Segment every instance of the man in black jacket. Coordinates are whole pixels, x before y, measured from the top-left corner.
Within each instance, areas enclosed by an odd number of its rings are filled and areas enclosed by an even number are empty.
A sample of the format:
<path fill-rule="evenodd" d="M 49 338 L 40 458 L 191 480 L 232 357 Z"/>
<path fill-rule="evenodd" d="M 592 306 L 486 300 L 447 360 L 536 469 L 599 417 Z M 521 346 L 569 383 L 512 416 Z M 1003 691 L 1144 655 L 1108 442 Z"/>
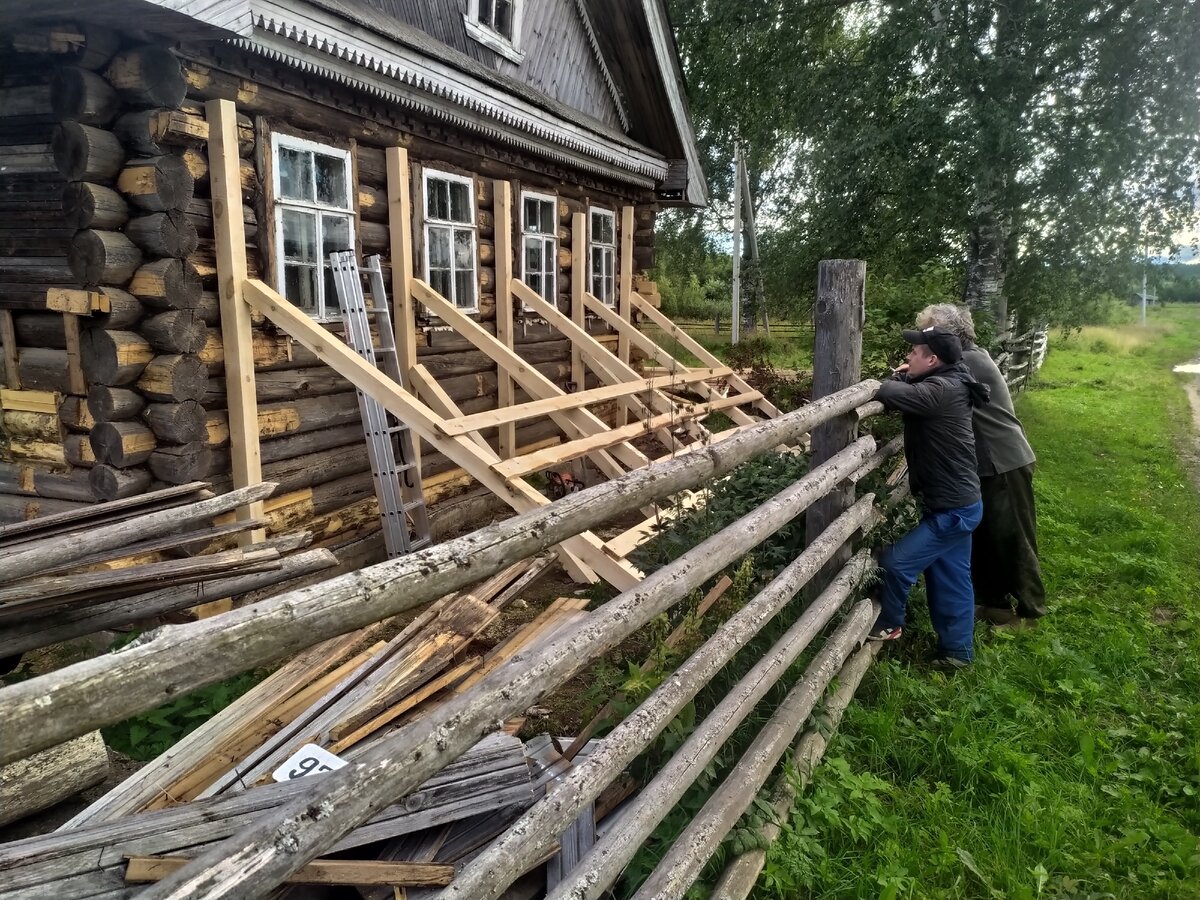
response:
<path fill-rule="evenodd" d="M 971 535 L 981 519 L 982 508 L 971 407 L 987 400 L 987 388 L 977 383 L 961 362 L 962 348 L 958 337 L 946 329 L 932 327 L 917 331 L 904 331 L 904 339 L 913 345 L 906 366 L 897 378 L 883 383 L 876 397 L 886 408 L 902 412 L 910 488 L 922 507 L 922 519 L 916 528 L 883 552 L 879 561 L 884 574 L 880 593 L 881 613 L 868 638 L 875 640 L 893 640 L 901 637 L 906 615 L 907 595 L 923 571 L 932 622 L 938 637 L 938 664 L 954 670 L 973 661 L 974 599 L 970 567 Z"/>

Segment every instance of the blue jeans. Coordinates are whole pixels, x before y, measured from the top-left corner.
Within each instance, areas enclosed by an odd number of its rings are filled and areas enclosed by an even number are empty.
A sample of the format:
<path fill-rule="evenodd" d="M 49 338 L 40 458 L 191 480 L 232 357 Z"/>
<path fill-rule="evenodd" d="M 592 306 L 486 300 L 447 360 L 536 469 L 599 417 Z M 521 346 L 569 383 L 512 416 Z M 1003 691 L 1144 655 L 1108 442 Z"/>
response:
<path fill-rule="evenodd" d="M 933 512 L 926 512 L 917 526 L 895 544 L 886 548 L 880 556 L 883 579 L 880 594 L 881 612 L 875 627 L 896 627 L 905 624 L 908 593 L 924 571 L 931 620 L 938 637 L 938 650 L 942 654 L 968 661 L 973 660 L 974 595 L 971 578 L 971 535 L 982 518 L 982 502 L 978 501 L 972 505 Z"/>

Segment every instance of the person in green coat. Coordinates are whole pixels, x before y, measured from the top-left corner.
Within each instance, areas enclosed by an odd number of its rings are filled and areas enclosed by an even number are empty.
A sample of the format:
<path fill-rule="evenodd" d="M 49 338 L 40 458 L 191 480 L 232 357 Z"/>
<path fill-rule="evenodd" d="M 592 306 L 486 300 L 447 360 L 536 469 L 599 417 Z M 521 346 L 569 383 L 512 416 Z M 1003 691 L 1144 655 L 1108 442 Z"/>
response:
<path fill-rule="evenodd" d="M 974 534 L 972 554 L 972 578 L 975 589 L 977 617 L 999 628 L 1029 626 L 1048 612 L 1037 549 L 1036 514 L 1033 484 L 1036 456 L 1015 413 L 1007 382 L 988 352 L 976 344 L 974 324 L 969 309 L 951 304 L 934 304 L 923 309 L 916 319 L 917 328 L 942 327 L 958 335 L 963 347 L 963 361 L 976 380 L 989 387 L 991 402 L 972 410 L 983 505 L 983 519 Z"/>

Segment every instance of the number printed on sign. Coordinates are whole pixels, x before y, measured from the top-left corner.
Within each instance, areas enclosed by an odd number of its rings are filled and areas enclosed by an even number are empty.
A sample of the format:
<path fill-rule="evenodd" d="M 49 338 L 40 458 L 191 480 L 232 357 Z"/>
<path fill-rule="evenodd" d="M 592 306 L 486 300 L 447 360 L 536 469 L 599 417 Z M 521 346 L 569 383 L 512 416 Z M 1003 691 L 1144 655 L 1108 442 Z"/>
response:
<path fill-rule="evenodd" d="M 272 777 L 277 782 L 288 781 L 314 774 L 333 771 L 343 767 L 348 763 L 321 747 L 313 744 L 305 744 L 273 772 Z"/>

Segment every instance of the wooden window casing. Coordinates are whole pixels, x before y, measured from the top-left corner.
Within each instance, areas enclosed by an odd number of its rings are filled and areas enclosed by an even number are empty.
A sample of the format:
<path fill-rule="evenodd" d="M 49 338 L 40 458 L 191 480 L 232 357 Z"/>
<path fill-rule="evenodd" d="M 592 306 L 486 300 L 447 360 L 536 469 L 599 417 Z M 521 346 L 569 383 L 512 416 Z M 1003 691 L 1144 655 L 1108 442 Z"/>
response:
<path fill-rule="evenodd" d="M 524 60 L 524 54 L 519 47 L 524 0 L 468 0 L 468 8 L 463 17 L 467 33 L 471 38 L 518 65 Z"/>
<path fill-rule="evenodd" d="M 275 132 L 272 136 L 272 168 L 277 288 L 286 299 L 320 320 L 335 318 L 340 314 L 327 256 L 332 252 L 355 248 L 354 182 L 350 151 Z"/>
<path fill-rule="evenodd" d="M 589 246 L 588 281 L 590 293 L 606 305 L 614 306 L 616 302 L 616 261 L 617 257 L 616 230 L 616 215 L 614 211 L 595 207 L 590 207 L 588 221 Z"/>
<path fill-rule="evenodd" d="M 557 199 L 551 195 L 527 191 L 521 193 L 521 256 L 522 281 L 550 304 L 557 303 Z"/>
<path fill-rule="evenodd" d="M 426 168 L 422 173 L 423 243 L 424 275 L 430 286 L 464 312 L 479 312 L 479 286 L 477 263 L 477 230 L 474 183 L 471 177 Z"/>

